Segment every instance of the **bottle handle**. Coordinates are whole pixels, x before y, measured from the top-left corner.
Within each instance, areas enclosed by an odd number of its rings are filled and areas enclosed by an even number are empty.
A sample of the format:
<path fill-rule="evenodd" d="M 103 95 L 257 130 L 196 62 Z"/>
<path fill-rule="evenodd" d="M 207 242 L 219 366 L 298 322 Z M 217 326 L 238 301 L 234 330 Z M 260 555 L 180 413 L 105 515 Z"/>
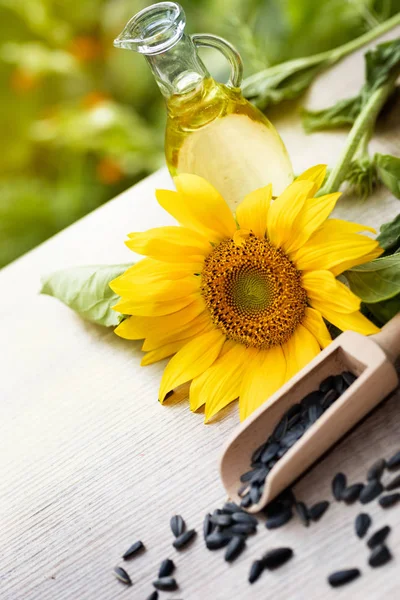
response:
<path fill-rule="evenodd" d="M 220 51 L 227 59 L 231 67 L 231 74 L 227 86 L 234 88 L 239 88 L 241 84 L 243 76 L 243 65 L 241 57 L 237 50 L 228 42 L 224 39 L 218 36 L 210 34 L 193 34 L 191 38 L 195 46 L 199 47 L 201 46 L 214 48 Z"/>

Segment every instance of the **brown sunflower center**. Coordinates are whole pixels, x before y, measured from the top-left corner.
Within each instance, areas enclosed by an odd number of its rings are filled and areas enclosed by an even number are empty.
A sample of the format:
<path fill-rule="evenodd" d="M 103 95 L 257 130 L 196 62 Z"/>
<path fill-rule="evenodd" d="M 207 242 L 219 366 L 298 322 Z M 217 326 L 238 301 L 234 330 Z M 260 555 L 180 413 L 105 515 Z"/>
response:
<path fill-rule="evenodd" d="M 283 251 L 276 248 L 266 240 L 261 240 L 251 233 L 239 246 L 232 240 L 227 240 L 216 246 L 206 259 L 202 275 L 202 294 L 211 313 L 213 321 L 224 333 L 229 338 L 250 347 L 265 348 L 282 344 L 287 341 L 303 318 L 307 301 L 306 293 L 301 284 L 301 274 Z"/>

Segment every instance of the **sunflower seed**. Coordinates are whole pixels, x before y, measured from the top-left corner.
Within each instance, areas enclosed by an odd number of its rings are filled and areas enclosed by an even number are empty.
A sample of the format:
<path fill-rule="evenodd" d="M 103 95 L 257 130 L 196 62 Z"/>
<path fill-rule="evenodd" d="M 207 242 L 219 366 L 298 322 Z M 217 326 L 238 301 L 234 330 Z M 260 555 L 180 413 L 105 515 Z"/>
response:
<path fill-rule="evenodd" d="M 137 541 L 131 546 L 129 548 L 122 556 L 123 559 L 126 560 L 131 558 L 135 555 L 140 551 L 146 549 L 141 541 Z"/>
<path fill-rule="evenodd" d="M 349 371 L 345 371 L 341 373 L 342 377 L 344 380 L 347 386 L 350 386 L 357 378 L 356 376 Z"/>
<path fill-rule="evenodd" d="M 261 489 L 255 486 L 252 486 L 250 490 L 250 499 L 252 504 L 257 504 L 261 497 L 262 493 Z"/>
<path fill-rule="evenodd" d="M 245 547 L 245 539 L 240 536 L 236 536 L 231 539 L 228 545 L 225 552 L 225 561 L 230 562 L 234 561 L 241 553 Z"/>
<path fill-rule="evenodd" d="M 343 473 L 339 472 L 340 473 L 337 473 L 332 481 L 332 491 L 333 495 L 337 501 L 341 501 L 342 497 L 342 494 L 346 487 L 347 481 L 346 477 Z"/>
<path fill-rule="evenodd" d="M 262 573 L 264 569 L 263 561 L 261 560 L 257 560 L 253 562 L 251 566 L 249 575 L 248 580 L 250 584 L 254 583 L 260 576 Z"/>
<path fill-rule="evenodd" d="M 400 466 L 400 451 L 399 451 L 391 457 L 387 462 L 387 467 L 389 471 L 397 470 Z"/>
<path fill-rule="evenodd" d="M 318 418 L 320 418 L 324 412 L 323 409 L 320 404 L 314 404 L 308 408 L 308 417 L 310 424 L 310 425 L 316 422 Z"/>
<path fill-rule="evenodd" d="M 171 518 L 170 523 L 170 527 L 174 536 L 177 538 L 185 531 L 185 523 L 181 515 L 175 515 Z"/>
<path fill-rule="evenodd" d="M 300 422 L 302 418 L 302 414 L 300 413 L 296 413 L 298 414 L 294 414 L 288 421 L 288 429 L 292 429 L 296 424 Z"/>
<path fill-rule="evenodd" d="M 302 399 L 300 403 L 303 408 L 307 409 L 311 406 L 320 403 L 324 395 L 322 391 L 313 391 L 308 394 Z"/>
<path fill-rule="evenodd" d="M 378 459 L 369 469 L 367 473 L 367 480 L 370 481 L 376 479 L 380 480 L 384 471 L 386 467 L 386 463 L 385 459 Z"/>
<path fill-rule="evenodd" d="M 345 391 L 346 385 L 341 375 L 337 375 L 335 376 L 334 377 L 334 387 L 335 389 L 338 393 L 340 395 Z"/>
<path fill-rule="evenodd" d="M 213 532 L 206 538 L 206 545 L 209 550 L 217 550 L 228 545 L 233 536 L 227 533 Z"/>
<path fill-rule="evenodd" d="M 272 443 L 268 445 L 262 454 L 260 459 L 263 464 L 266 464 L 275 457 L 280 447 L 280 445 L 276 442 L 272 442 Z"/>
<path fill-rule="evenodd" d="M 182 534 L 177 538 L 174 540 L 173 545 L 176 549 L 180 549 L 184 547 L 195 537 L 196 533 L 197 532 L 193 529 L 187 531 Z"/>
<path fill-rule="evenodd" d="M 271 438 L 276 441 L 279 442 L 285 434 L 287 429 L 288 419 L 287 414 L 285 414 L 281 419 L 278 424 L 275 428 L 272 434 Z"/>
<path fill-rule="evenodd" d="M 256 527 L 251 523 L 235 523 L 229 530 L 229 531 L 235 534 L 243 534 L 247 535 L 254 534 L 256 531 Z"/>
<path fill-rule="evenodd" d="M 371 518 L 368 514 L 364 513 L 360 513 L 356 518 L 355 523 L 355 528 L 356 534 L 360 539 L 364 537 L 366 534 L 371 524 L 372 523 Z"/>
<path fill-rule="evenodd" d="M 223 527 L 227 527 L 227 526 L 231 525 L 232 519 L 231 515 L 223 514 L 219 514 L 221 515 L 215 515 L 211 516 L 211 522 L 216 525 Z"/>
<path fill-rule="evenodd" d="M 167 559 L 163 560 L 159 568 L 158 575 L 159 578 L 167 577 L 171 575 L 173 572 L 175 568 L 175 566 L 172 560 L 170 559 Z"/>
<path fill-rule="evenodd" d="M 341 498 L 346 504 L 351 504 L 355 502 L 359 497 L 364 487 L 364 484 L 360 483 L 356 483 L 345 488 L 342 493 Z"/>
<path fill-rule="evenodd" d="M 293 514 L 291 509 L 285 508 L 281 513 L 274 516 L 268 518 L 265 525 L 268 530 L 278 528 L 284 525 L 291 520 Z"/>
<path fill-rule="evenodd" d="M 319 388 L 320 391 L 324 393 L 325 393 L 332 389 L 334 385 L 334 376 L 330 375 L 320 383 Z"/>
<path fill-rule="evenodd" d="M 132 582 L 130 577 L 126 571 L 122 568 L 118 566 L 116 567 L 115 567 L 113 572 L 116 578 L 126 585 L 132 585 Z"/>
<path fill-rule="evenodd" d="M 157 591 L 155 589 L 146 600 L 158 600 L 159 596 Z"/>
<path fill-rule="evenodd" d="M 153 585 L 157 590 L 164 591 L 173 591 L 177 589 L 178 587 L 177 583 L 175 579 L 171 577 L 161 577 L 154 581 L 153 580 Z"/>
<path fill-rule="evenodd" d="M 317 521 L 321 518 L 328 508 L 329 506 L 329 502 L 327 501 L 322 501 L 318 503 L 317 503 L 308 509 L 308 514 L 311 520 L 313 521 Z"/>
<path fill-rule="evenodd" d="M 378 497 L 383 491 L 383 487 L 381 483 L 377 480 L 372 480 L 363 489 L 360 494 L 359 499 L 362 504 L 366 504 L 372 501 Z"/>
<path fill-rule="evenodd" d="M 394 494 L 390 494 L 383 496 L 379 499 L 379 503 L 382 508 L 388 508 L 393 506 L 399 502 L 400 498 L 400 493 L 392 493 Z"/>
<path fill-rule="evenodd" d="M 264 483 L 269 471 L 270 470 L 266 467 L 261 467 L 261 468 L 254 471 L 252 472 L 254 473 L 251 482 L 252 485 L 257 484 L 255 485 Z"/>
<path fill-rule="evenodd" d="M 385 487 L 386 492 L 387 491 L 391 491 L 400 487 L 400 475 L 396 475 Z"/>
<path fill-rule="evenodd" d="M 367 543 L 368 547 L 371 549 L 379 545 L 383 544 L 383 543 L 386 539 L 391 531 L 391 527 L 387 525 L 376 531 L 370 538 Z"/>
<path fill-rule="evenodd" d="M 375 547 L 372 551 L 368 562 L 371 567 L 377 567 L 382 566 L 391 560 L 392 556 L 386 545 L 380 545 Z"/>
<path fill-rule="evenodd" d="M 361 574 L 360 570 L 356 568 L 346 570 L 338 571 L 329 575 L 328 580 L 329 584 L 333 587 L 338 587 L 354 580 L 360 576 Z"/>
<path fill-rule="evenodd" d="M 302 502 L 298 502 L 295 504 L 295 508 L 298 515 L 305 527 L 309 527 L 309 516 L 308 511 L 306 505 Z"/>
<path fill-rule="evenodd" d="M 247 493 L 248 494 L 249 489 L 249 485 L 248 483 L 244 483 L 238 490 L 238 494 L 240 497 L 244 497 Z"/>
<path fill-rule="evenodd" d="M 205 517 L 203 523 L 203 534 L 205 539 L 210 534 L 213 529 L 213 524 L 211 520 L 211 516 L 209 512 Z"/>
<path fill-rule="evenodd" d="M 250 498 L 250 493 L 247 493 L 242 499 L 240 503 L 240 506 L 243 508 L 248 508 L 252 503 L 251 496 Z"/>
<path fill-rule="evenodd" d="M 298 435 L 298 432 L 295 428 L 291 430 L 288 430 L 284 436 L 281 441 L 282 446 L 284 446 L 288 449 L 292 447 L 301 436 Z"/>
<path fill-rule="evenodd" d="M 236 523 L 243 523 L 250 524 L 256 527 L 257 527 L 258 523 L 258 522 L 257 518 L 250 514 L 243 512 L 237 512 L 232 515 L 232 520 Z"/>
<path fill-rule="evenodd" d="M 251 463 L 258 463 L 260 460 L 261 455 L 265 449 L 268 443 L 269 442 L 265 443 L 264 443 L 256 449 L 253 453 L 251 457 Z"/>
<path fill-rule="evenodd" d="M 271 550 L 264 555 L 262 559 L 264 568 L 271 570 L 278 568 L 284 564 L 293 557 L 293 549 L 286 547 L 282 547 Z"/>
<path fill-rule="evenodd" d="M 240 476 L 240 481 L 243 483 L 245 483 L 251 480 L 254 474 L 254 470 L 252 469 L 244 473 Z"/>
<path fill-rule="evenodd" d="M 224 504 L 223 509 L 225 513 L 229 513 L 232 514 L 237 512 L 241 513 L 243 512 L 239 506 L 236 503 L 232 502 L 228 502 Z"/>
<path fill-rule="evenodd" d="M 322 406 L 324 410 L 326 410 L 339 398 L 339 394 L 334 389 L 329 391 L 328 391 L 324 397 L 321 402 L 321 406 Z"/>

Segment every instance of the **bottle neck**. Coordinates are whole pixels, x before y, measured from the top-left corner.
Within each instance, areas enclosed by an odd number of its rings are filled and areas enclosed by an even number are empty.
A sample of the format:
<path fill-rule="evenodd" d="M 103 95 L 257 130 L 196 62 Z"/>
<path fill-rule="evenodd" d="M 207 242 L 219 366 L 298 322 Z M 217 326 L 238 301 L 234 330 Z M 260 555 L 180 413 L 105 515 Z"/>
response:
<path fill-rule="evenodd" d="M 161 91 L 167 101 L 173 95 L 184 94 L 196 88 L 202 81 L 210 76 L 205 66 L 197 54 L 197 50 L 191 38 L 183 34 L 179 41 L 166 51 L 158 54 L 147 54 L 145 57 L 151 69 Z"/>

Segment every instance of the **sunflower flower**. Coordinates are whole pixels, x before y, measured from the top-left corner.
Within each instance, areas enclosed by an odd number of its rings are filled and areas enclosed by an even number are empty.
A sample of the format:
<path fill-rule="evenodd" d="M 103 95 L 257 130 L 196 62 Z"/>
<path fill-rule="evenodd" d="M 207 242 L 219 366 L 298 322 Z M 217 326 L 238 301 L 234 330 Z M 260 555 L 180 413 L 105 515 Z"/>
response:
<path fill-rule="evenodd" d="M 190 381 L 189 401 L 194 412 L 204 405 L 206 422 L 235 399 L 239 399 L 240 418 L 245 419 L 286 381 L 317 355 L 331 340 L 326 320 L 342 330 L 350 329 L 365 334 L 375 333 L 378 329 L 359 312 L 360 299 L 335 277 L 347 269 L 378 257 L 383 252 L 377 242 L 359 232 L 375 230 L 368 227 L 336 219 L 328 219 L 340 194 L 336 193 L 314 197 L 324 179 L 326 167 L 320 164 L 299 176 L 275 201 L 271 198 L 271 185 L 257 190 L 245 197 L 234 216 L 223 198 L 207 181 L 195 175 L 183 174 L 175 177 L 177 191 L 157 190 L 158 203 L 177 220 L 180 225 L 151 229 L 142 233 L 130 233 L 126 245 L 136 253 L 147 256 L 109 284 L 122 300 L 113 308 L 128 316 L 114 331 L 120 336 L 132 340 L 144 339 L 142 366 L 172 356 L 164 371 L 158 399 L 163 402 L 169 391 Z"/>

